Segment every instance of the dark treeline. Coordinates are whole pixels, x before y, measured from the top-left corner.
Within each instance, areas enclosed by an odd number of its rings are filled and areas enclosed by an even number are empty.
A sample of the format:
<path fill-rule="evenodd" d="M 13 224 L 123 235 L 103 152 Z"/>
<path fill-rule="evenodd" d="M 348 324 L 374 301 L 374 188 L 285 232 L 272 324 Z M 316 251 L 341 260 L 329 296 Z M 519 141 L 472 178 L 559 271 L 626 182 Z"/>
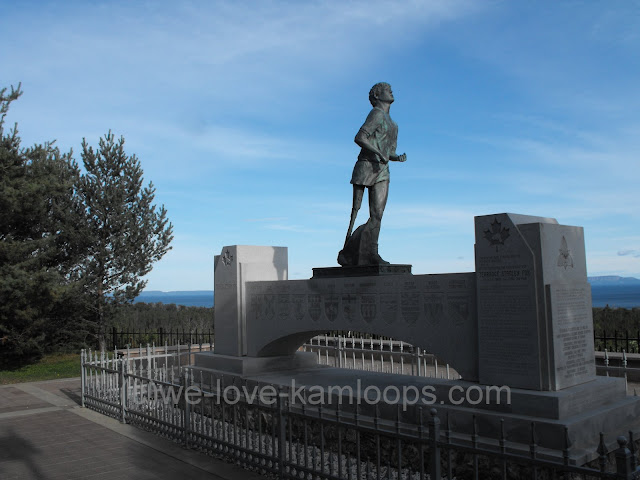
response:
<path fill-rule="evenodd" d="M 640 307 L 636 307 L 631 309 L 621 308 L 611 308 L 607 306 L 605 307 L 593 307 L 594 334 L 601 337 L 605 331 L 609 336 L 615 332 L 624 332 L 628 331 L 630 335 L 635 337 L 640 327 Z"/>
<path fill-rule="evenodd" d="M 621 308 L 609 308 L 608 306 L 603 308 L 593 308 L 594 330 L 594 346 L 596 351 L 622 352 L 623 350 L 627 353 L 640 353 L 640 308 L 636 307 L 631 309 Z"/>
<path fill-rule="evenodd" d="M 109 330 L 114 327 L 120 332 L 130 332 L 155 331 L 161 328 L 167 331 L 183 330 L 191 333 L 195 331 L 202 332 L 214 329 L 214 308 L 182 306 L 173 304 L 151 303 L 136 303 L 130 304 L 115 305 L 110 309 L 108 324 Z M 627 309 L 623 308 L 593 307 L 594 332 L 596 336 L 601 336 L 605 330 L 609 336 L 615 331 L 622 332 L 627 331 L 635 337 L 637 332 L 640 328 L 640 308 Z M 335 331 L 326 334 L 336 334 L 349 335 L 346 331 Z M 374 335 L 364 335 L 368 337 L 378 338 Z"/>
<path fill-rule="evenodd" d="M 178 329 L 188 332 L 205 332 L 213 329 L 214 315 L 214 308 L 186 306 L 172 304 L 152 303 L 126 304 L 114 305 L 109 313 L 109 327 L 122 331 L 128 332 L 155 331 L 161 328 L 166 331 L 174 331 Z"/>
<path fill-rule="evenodd" d="M 214 341 L 214 307 L 206 307 L 184 306 L 173 304 L 151 303 L 115 304 L 109 311 L 108 329 L 105 348 L 109 350 L 115 348 L 136 348 L 140 346 L 153 345 L 160 346 L 164 345 L 210 343 Z"/>

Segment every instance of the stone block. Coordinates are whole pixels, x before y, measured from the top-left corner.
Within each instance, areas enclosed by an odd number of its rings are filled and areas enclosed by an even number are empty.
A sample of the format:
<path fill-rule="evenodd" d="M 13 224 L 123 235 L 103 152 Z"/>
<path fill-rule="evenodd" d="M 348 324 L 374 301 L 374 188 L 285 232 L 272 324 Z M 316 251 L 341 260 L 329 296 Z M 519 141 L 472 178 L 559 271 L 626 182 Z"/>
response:
<path fill-rule="evenodd" d="M 214 265 L 215 345 L 216 353 L 237 356 L 246 355 L 246 303 L 245 299 L 247 282 L 263 280 L 274 280 L 283 281 L 288 279 L 288 269 L 287 248 L 283 247 L 234 245 L 223 247 L 221 255 L 215 257 Z"/>
<path fill-rule="evenodd" d="M 476 265 L 478 308 L 479 380 L 482 384 L 506 384 L 513 387 L 537 390 L 558 390 L 593 380 L 595 376 L 595 370 L 590 289 L 587 282 L 583 230 L 579 227 L 560 225 L 553 219 L 503 213 L 476 218 Z"/>

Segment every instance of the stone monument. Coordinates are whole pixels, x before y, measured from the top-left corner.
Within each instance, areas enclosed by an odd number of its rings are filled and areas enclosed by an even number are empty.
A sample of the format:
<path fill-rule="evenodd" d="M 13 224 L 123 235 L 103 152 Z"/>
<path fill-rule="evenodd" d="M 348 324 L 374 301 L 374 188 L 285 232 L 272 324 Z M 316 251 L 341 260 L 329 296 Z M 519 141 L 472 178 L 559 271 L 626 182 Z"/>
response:
<path fill-rule="evenodd" d="M 297 385 L 353 386 L 359 378 L 369 385 L 397 385 L 434 388 L 439 412 L 450 414 L 450 428 L 455 433 L 472 433 L 477 421 L 483 434 L 495 443 L 504 429 L 510 441 L 526 446 L 531 442 L 531 426 L 536 424 L 537 445 L 569 455 L 574 462 L 591 460 L 600 431 L 609 436 L 640 429 L 640 399 L 627 396 L 624 379 L 596 377 L 590 288 L 587 278 L 583 228 L 559 224 L 555 219 L 508 213 L 501 213 L 475 217 L 475 272 L 412 276 L 410 265 L 391 265 L 378 255 L 378 240 L 389 187 L 389 161 L 405 162 L 406 154 L 397 155 L 397 126 L 388 114 L 394 99 L 390 85 L 378 82 L 368 94 L 373 108 L 354 139 L 361 149 L 352 174 L 353 204 L 344 247 L 338 255 L 339 268 L 314 268 L 313 279 L 288 280 L 287 248 L 227 245 L 215 259 L 215 353 L 196 353 L 196 367 L 286 387 L 294 379 Z M 462 375 L 462 380 L 447 380 L 351 371 L 317 366 L 315 354 L 296 351 L 313 336 L 336 330 L 346 330 L 392 337 L 436 355 Z M 451 398 L 453 388 L 475 392 L 485 385 L 494 395 L 493 402 L 478 403 L 466 396 L 460 403 Z M 352 233 L 365 190 L 368 189 L 369 219 Z M 416 419 L 416 410 L 406 412 L 407 420 Z M 390 405 L 383 405 L 383 411 L 398 412 Z"/>
<path fill-rule="evenodd" d="M 506 213 L 475 217 L 476 272 L 430 275 L 374 271 L 358 276 L 344 275 L 343 268 L 322 269 L 322 274 L 307 280 L 287 280 L 287 248 L 279 247 L 226 246 L 215 260 L 215 353 L 196 354 L 196 366 L 246 378 L 288 385 L 293 378 L 299 386 L 307 384 L 352 384 L 359 378 L 371 385 L 384 385 L 391 377 L 371 372 L 347 373 L 316 365 L 316 354 L 296 351 L 309 338 L 336 329 L 389 336 L 428 351 L 461 373 L 462 380 L 450 380 L 393 376 L 394 385 L 433 386 L 440 414 L 449 413 L 453 432 L 471 433 L 474 416 L 484 435 L 499 434 L 502 424 L 512 441 L 528 445 L 531 425 L 535 421 L 539 446 L 562 452 L 567 437 L 571 459 L 577 462 L 589 460 L 596 448 L 592 443 L 601 431 L 610 436 L 631 430 L 639 432 L 640 399 L 627 396 L 624 379 L 595 376 L 590 288 L 587 279 L 583 229 L 559 224 L 555 219 Z M 509 387 L 508 402 L 500 389 L 501 403 L 453 403 L 447 394 L 452 388 L 475 389 L 486 386 Z M 416 418 L 410 408 L 406 418 Z"/>

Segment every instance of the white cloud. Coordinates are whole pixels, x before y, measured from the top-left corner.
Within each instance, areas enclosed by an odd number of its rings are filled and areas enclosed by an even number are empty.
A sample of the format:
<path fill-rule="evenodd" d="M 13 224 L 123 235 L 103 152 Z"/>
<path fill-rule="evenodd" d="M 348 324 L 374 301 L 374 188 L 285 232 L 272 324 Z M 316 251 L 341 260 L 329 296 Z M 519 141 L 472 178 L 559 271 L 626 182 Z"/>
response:
<path fill-rule="evenodd" d="M 631 256 L 636 258 L 640 258 L 640 250 L 635 250 L 631 249 L 633 250 L 624 250 L 618 251 L 618 256 Z"/>

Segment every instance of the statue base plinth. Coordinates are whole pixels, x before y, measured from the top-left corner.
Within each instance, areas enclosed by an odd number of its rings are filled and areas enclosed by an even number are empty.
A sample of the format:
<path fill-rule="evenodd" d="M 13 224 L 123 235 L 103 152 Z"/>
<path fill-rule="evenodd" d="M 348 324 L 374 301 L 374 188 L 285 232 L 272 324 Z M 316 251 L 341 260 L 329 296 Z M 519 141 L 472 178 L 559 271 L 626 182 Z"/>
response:
<path fill-rule="evenodd" d="M 313 278 L 332 278 L 355 277 L 373 276 L 394 275 L 411 275 L 412 265 L 404 264 L 382 264 L 380 265 L 363 265 L 355 266 L 331 267 L 313 268 Z"/>

